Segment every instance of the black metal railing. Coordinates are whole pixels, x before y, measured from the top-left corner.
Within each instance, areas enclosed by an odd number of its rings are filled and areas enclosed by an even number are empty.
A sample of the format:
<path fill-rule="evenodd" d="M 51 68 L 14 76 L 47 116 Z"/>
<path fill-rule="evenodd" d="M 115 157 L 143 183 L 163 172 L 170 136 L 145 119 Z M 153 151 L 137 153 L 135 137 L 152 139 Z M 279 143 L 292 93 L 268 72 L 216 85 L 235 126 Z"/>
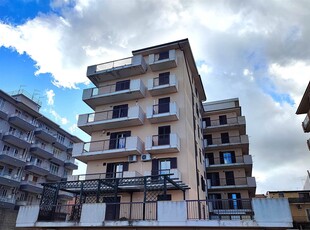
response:
<path fill-rule="evenodd" d="M 241 136 L 228 136 L 230 137 L 220 138 L 205 138 L 204 140 L 204 144 L 205 148 L 207 146 L 213 145 L 228 144 L 236 144 L 241 143 Z"/>
<path fill-rule="evenodd" d="M 249 219 L 253 219 L 254 213 L 252 209 L 251 200 L 249 199 L 214 199 L 210 200 L 186 200 L 187 210 L 187 219 L 196 219 L 196 220 L 200 219 L 204 220 L 205 219 L 220 219 L 218 220 L 225 219 L 236 220 Z"/>
<path fill-rule="evenodd" d="M 206 128 L 214 126 L 227 125 L 234 125 L 239 123 L 238 118 L 239 117 L 229 117 L 231 118 L 221 119 L 214 119 L 209 121 L 205 120 L 203 120 L 203 128 Z"/>
<path fill-rule="evenodd" d="M 96 121 L 101 121 L 113 119 L 125 117 L 129 116 L 128 115 L 128 108 L 120 108 L 116 109 L 99 112 L 93 113 L 87 115 L 87 123 L 93 122 Z"/>
<path fill-rule="evenodd" d="M 152 146 L 168 145 L 170 144 L 170 134 L 162 134 L 160 135 L 153 135 L 152 138 Z"/>
<path fill-rule="evenodd" d="M 127 138 L 130 138 L 128 137 L 122 137 L 118 138 L 115 138 L 98 141 L 86 142 L 84 143 L 83 152 L 102 151 L 104 151 L 114 149 L 121 149 L 126 147 Z"/>
<path fill-rule="evenodd" d="M 225 186 L 242 185 L 247 185 L 247 177 L 236 177 L 232 178 L 225 178 L 211 179 L 211 186 Z"/>
<path fill-rule="evenodd" d="M 46 205 L 42 204 L 44 205 L 40 205 L 40 209 L 38 219 L 38 221 L 72 221 L 77 222 L 80 220 L 81 212 L 81 205 L 72 204 L 58 205 Z"/>

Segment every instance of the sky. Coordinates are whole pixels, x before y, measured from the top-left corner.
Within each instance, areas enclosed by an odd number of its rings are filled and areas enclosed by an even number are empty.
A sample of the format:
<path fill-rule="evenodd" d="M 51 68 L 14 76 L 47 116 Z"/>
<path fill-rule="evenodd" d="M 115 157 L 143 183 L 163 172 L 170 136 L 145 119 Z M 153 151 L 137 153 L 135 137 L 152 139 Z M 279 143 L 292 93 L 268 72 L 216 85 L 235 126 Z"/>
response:
<path fill-rule="evenodd" d="M 116 1 L 100 0 L 0 0 L 0 88 L 7 92 L 22 89 L 27 91 L 42 101 L 41 113 L 60 124 L 62 128 L 86 141 L 90 138 L 76 127 L 78 114 L 93 112 L 82 100 L 82 90 L 93 86 L 86 77 L 86 66 L 132 56 L 130 51 L 181 39 L 188 38 L 209 101 L 219 100 L 238 97 L 247 123 L 247 131 L 250 142 L 250 153 L 253 157 L 253 174 L 256 178 L 257 186 L 257 193 L 267 193 L 265 191 L 302 189 L 310 163 L 310 153 L 305 142 L 310 137 L 302 131 L 301 123 L 305 116 L 294 114 L 310 79 L 310 26 L 310 3 L 306 0 L 271 0 L 267 2 L 262 0 L 237 0 L 233 1 L 213 0 L 196 1 L 180 0 L 169 1 L 163 0 L 120 0 Z M 81 168 L 77 173 L 83 173 L 85 166 L 80 163 Z"/>

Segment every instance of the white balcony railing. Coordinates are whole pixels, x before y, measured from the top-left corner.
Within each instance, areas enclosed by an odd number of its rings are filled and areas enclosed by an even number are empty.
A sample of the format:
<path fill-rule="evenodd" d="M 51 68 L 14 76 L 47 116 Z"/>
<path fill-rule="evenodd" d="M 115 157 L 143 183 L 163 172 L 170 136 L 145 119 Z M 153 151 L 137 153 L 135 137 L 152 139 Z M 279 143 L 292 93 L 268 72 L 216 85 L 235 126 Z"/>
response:
<path fill-rule="evenodd" d="M 170 121 L 174 121 L 179 119 L 179 108 L 176 102 L 171 102 L 169 103 L 165 103 L 149 106 L 147 108 L 147 119 L 149 119 L 151 123 L 165 122 Z"/>
<path fill-rule="evenodd" d="M 170 133 L 172 134 L 155 135 L 146 137 L 146 151 L 148 151 L 150 153 L 156 153 L 179 152 L 180 150 L 180 139 L 176 133 Z"/>

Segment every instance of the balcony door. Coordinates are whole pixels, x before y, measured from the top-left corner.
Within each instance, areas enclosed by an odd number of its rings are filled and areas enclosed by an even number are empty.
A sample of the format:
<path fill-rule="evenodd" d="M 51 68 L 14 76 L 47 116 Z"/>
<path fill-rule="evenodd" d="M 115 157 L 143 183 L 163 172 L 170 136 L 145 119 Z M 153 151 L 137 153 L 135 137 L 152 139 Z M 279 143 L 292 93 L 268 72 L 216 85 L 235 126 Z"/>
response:
<path fill-rule="evenodd" d="M 106 178 L 123 178 L 123 173 L 124 171 L 128 171 L 128 162 L 120 162 L 118 163 L 108 163 L 106 169 Z"/>
<path fill-rule="evenodd" d="M 131 131 L 122 131 L 124 132 L 119 132 L 111 133 L 110 136 L 109 149 L 116 149 L 125 148 L 126 144 L 126 138 L 131 136 Z"/>
<path fill-rule="evenodd" d="M 229 208 L 232 209 L 242 209 L 242 203 L 240 199 L 241 199 L 241 197 L 240 193 L 228 193 L 229 204 Z"/>
<path fill-rule="evenodd" d="M 158 101 L 158 111 L 159 115 L 161 113 L 165 113 L 169 112 L 170 98 L 171 97 L 168 97 L 164 98 L 160 98 Z"/>
<path fill-rule="evenodd" d="M 128 90 L 130 87 L 130 80 L 123 80 L 125 81 L 120 81 L 116 82 L 115 88 L 115 92 L 116 91 Z"/>
<path fill-rule="evenodd" d="M 207 180 L 208 178 L 211 182 L 211 186 L 220 186 L 219 172 L 218 174 L 218 172 L 213 172 L 215 173 L 207 173 Z"/>
<path fill-rule="evenodd" d="M 235 185 L 235 183 L 234 172 L 232 171 L 226 171 L 225 174 L 226 181 L 226 185 Z"/>
<path fill-rule="evenodd" d="M 166 158 L 164 159 L 153 159 L 152 162 L 152 175 L 161 175 L 170 174 L 171 170 L 177 168 L 177 158 Z"/>
<path fill-rule="evenodd" d="M 160 126 L 162 127 L 158 127 L 158 145 L 169 145 L 170 143 L 170 136 L 171 130 L 170 126 Z"/>
<path fill-rule="evenodd" d="M 127 117 L 128 115 L 128 104 L 125 104 L 121 105 L 113 106 L 113 110 L 112 117 L 113 119 L 118 118 Z"/>
<path fill-rule="evenodd" d="M 221 133 L 221 138 L 222 144 L 229 143 L 230 142 L 229 139 L 229 134 L 227 133 Z"/>
<path fill-rule="evenodd" d="M 106 203 L 106 207 L 105 220 L 117 220 L 119 219 L 120 209 L 120 197 L 117 197 L 115 200 L 115 197 L 103 197 L 103 203 Z"/>
<path fill-rule="evenodd" d="M 220 152 L 220 160 L 221 164 L 231 164 L 236 163 L 235 152 L 233 151 L 230 151 L 226 152 Z"/>
<path fill-rule="evenodd" d="M 219 116 L 219 124 L 221 125 L 223 125 L 227 124 L 227 116 L 226 115 L 223 115 Z"/>
<path fill-rule="evenodd" d="M 165 73 L 160 73 L 158 79 L 158 85 L 164 85 L 169 84 L 169 80 L 170 72 L 163 72 Z"/>

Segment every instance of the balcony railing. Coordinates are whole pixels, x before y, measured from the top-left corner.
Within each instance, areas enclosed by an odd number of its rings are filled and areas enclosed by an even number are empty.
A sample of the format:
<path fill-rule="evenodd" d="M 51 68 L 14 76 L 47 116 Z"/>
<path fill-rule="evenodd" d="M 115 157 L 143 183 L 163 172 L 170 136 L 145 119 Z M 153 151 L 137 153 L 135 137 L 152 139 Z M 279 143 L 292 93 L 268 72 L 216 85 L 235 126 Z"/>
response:
<path fill-rule="evenodd" d="M 135 55 L 135 56 L 117 60 L 100 64 L 95 65 L 87 67 L 87 75 L 90 80 L 97 86 L 101 83 L 106 81 L 115 80 L 115 78 L 122 78 L 140 74 L 145 73 L 147 69 L 147 66 L 142 55 Z"/>
<path fill-rule="evenodd" d="M 246 135 L 241 135 L 239 136 L 230 136 L 226 138 L 215 138 L 205 139 L 203 140 L 204 146 L 205 148 L 212 147 L 227 145 L 245 144 L 247 144 L 249 143 L 248 136 Z"/>
<path fill-rule="evenodd" d="M 240 165 L 241 164 L 249 164 L 249 165 L 253 164 L 251 155 L 245 155 L 241 156 L 231 156 L 227 157 L 227 156 L 211 158 L 206 158 L 206 167 L 213 166 L 226 166 L 234 164 Z"/>
<path fill-rule="evenodd" d="M 303 122 L 302 121 L 302 126 L 304 130 L 304 132 L 309 132 L 310 130 L 310 122 L 309 115 L 307 114 Z"/>
<path fill-rule="evenodd" d="M 255 177 L 235 177 L 233 178 L 227 178 L 211 179 L 207 179 L 209 188 L 220 186 L 241 186 L 256 187 Z"/>
<path fill-rule="evenodd" d="M 173 133 L 171 133 L 169 134 L 155 135 L 147 137 L 146 142 L 146 151 L 147 151 L 151 153 L 172 152 L 179 152 L 180 150 L 180 140 L 177 134 Z"/>
<path fill-rule="evenodd" d="M 151 79 L 148 80 L 148 90 L 152 96 L 156 96 L 164 94 L 174 93 L 178 91 L 178 82 L 176 76 L 172 74 L 169 74 L 168 81 L 162 80 L 163 79 L 159 77 Z"/>
<path fill-rule="evenodd" d="M 32 120 L 19 113 L 15 113 L 9 117 L 9 122 L 15 125 L 16 125 L 21 128 L 28 131 L 31 131 L 35 129 L 37 124 L 36 125 L 36 120 Z"/>
<path fill-rule="evenodd" d="M 0 155 L 6 155 L 11 157 L 20 161 L 26 162 L 26 156 L 24 156 L 21 154 L 17 153 L 14 151 L 2 151 L 1 150 Z"/>
<path fill-rule="evenodd" d="M 88 142 L 82 143 L 78 143 L 74 144 L 72 156 L 78 159 L 83 161 L 87 161 L 87 159 L 99 159 L 115 157 L 119 157 L 133 155 L 142 153 L 143 143 L 139 137 L 131 136 L 132 137 L 127 137 L 115 138 L 97 141 Z"/>
<path fill-rule="evenodd" d="M 219 127 L 220 126 L 224 126 L 227 130 L 227 126 L 241 125 L 245 125 L 245 117 L 243 116 L 240 116 L 236 117 L 229 117 L 224 120 L 216 119 L 210 120 L 210 123 L 205 122 L 207 121 L 202 121 L 202 127 L 203 129 Z"/>
<path fill-rule="evenodd" d="M 152 123 L 165 122 L 170 121 L 174 121 L 179 119 L 179 110 L 178 106 L 176 102 L 173 102 L 169 103 L 163 103 L 150 106 L 147 107 L 147 117 L 150 121 Z"/>
<path fill-rule="evenodd" d="M 118 82 L 114 84 L 109 84 L 104 86 L 87 89 L 83 90 L 83 99 L 88 105 L 94 109 L 99 105 L 105 105 L 105 104 L 121 102 L 130 100 L 139 99 L 145 97 L 145 90 L 146 88 L 141 79 L 130 80 L 126 81 L 126 83 Z"/>
<path fill-rule="evenodd" d="M 22 181 L 21 180 L 21 177 L 16 174 L 8 173 L 10 172 L 3 171 L 1 172 L 0 170 L 0 177 L 7 178 L 5 179 L 12 180 L 18 182 Z"/>
<path fill-rule="evenodd" d="M 176 50 L 170 50 L 168 51 L 163 52 L 156 54 L 150 54 L 149 57 L 149 65 L 153 72 L 154 71 L 161 71 L 161 70 L 173 68 L 177 66 Z"/>
<path fill-rule="evenodd" d="M 121 108 L 88 114 L 80 115 L 78 121 L 78 126 L 83 130 L 88 133 L 104 129 L 108 129 L 126 127 L 139 125 L 143 124 L 144 117 L 144 113 L 140 106 L 135 106 L 127 108 Z"/>
<path fill-rule="evenodd" d="M 0 202 L 11 203 L 11 204 L 15 204 L 16 200 L 14 196 L 10 195 L 8 196 L 0 196 Z"/>

